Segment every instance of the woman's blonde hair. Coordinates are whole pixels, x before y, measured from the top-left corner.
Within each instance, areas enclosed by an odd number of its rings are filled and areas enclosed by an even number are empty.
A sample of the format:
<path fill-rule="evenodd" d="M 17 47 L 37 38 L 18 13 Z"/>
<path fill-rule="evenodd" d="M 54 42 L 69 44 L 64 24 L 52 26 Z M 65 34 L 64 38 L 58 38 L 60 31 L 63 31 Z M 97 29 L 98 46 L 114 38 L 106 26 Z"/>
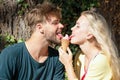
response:
<path fill-rule="evenodd" d="M 89 22 L 90 26 L 90 30 L 92 34 L 93 34 L 95 38 L 98 43 L 98 45 L 102 50 L 107 57 L 109 62 L 110 62 L 110 64 L 112 71 L 113 77 L 112 75 L 112 80 L 116 80 L 120 79 L 120 70 L 119 66 L 120 68 L 120 64 L 119 57 L 117 47 L 115 45 L 114 40 L 113 42 L 111 32 L 105 19 L 103 16 L 93 11 L 84 11 L 80 14 L 86 17 Z"/>

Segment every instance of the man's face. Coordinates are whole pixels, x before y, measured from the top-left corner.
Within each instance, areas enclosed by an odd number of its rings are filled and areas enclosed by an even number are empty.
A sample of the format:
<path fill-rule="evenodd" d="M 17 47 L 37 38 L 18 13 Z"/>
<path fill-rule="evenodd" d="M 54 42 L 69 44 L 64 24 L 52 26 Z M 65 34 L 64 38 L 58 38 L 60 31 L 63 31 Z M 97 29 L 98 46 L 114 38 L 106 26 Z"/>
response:
<path fill-rule="evenodd" d="M 60 19 L 58 19 L 58 18 L 54 16 L 50 16 L 46 23 L 44 27 L 44 32 L 46 40 L 50 42 L 57 43 L 57 44 L 60 43 L 61 37 L 62 39 L 62 33 L 61 35 L 62 29 L 65 27 L 60 23 Z"/>

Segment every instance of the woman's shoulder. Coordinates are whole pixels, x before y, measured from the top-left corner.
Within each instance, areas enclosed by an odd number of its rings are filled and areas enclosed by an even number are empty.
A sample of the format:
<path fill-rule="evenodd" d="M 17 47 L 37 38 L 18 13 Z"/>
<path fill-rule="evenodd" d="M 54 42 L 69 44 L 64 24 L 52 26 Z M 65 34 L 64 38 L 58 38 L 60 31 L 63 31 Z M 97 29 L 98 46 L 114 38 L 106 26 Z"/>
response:
<path fill-rule="evenodd" d="M 99 53 L 94 59 L 94 61 L 99 62 L 106 62 L 107 60 L 107 59 L 106 55 L 105 55 L 101 53 Z"/>
<path fill-rule="evenodd" d="M 109 68 L 110 67 L 109 62 L 106 56 L 107 55 L 101 54 L 103 53 L 99 53 L 92 61 L 92 65 L 100 68 Z"/>

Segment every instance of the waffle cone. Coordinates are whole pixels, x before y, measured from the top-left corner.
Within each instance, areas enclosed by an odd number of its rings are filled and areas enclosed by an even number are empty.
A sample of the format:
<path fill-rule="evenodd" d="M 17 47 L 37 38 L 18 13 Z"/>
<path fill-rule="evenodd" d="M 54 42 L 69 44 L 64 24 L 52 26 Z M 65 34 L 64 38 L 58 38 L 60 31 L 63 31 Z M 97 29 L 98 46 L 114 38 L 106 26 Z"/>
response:
<path fill-rule="evenodd" d="M 62 39 L 61 41 L 61 45 L 62 49 L 66 52 L 67 50 L 68 45 L 69 47 L 69 40 L 65 39 Z"/>

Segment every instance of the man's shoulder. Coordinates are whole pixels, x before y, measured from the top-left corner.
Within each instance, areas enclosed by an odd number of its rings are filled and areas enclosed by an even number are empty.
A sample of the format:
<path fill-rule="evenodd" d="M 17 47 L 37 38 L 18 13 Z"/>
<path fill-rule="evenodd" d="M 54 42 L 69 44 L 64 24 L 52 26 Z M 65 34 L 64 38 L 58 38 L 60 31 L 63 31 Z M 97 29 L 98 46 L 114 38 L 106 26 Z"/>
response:
<path fill-rule="evenodd" d="M 1 55 L 6 55 L 10 56 L 13 55 L 11 56 L 17 55 L 15 54 L 21 52 L 22 49 L 24 45 L 23 44 L 25 43 L 21 42 L 23 43 L 12 44 L 14 45 L 9 46 L 2 50 Z"/>

